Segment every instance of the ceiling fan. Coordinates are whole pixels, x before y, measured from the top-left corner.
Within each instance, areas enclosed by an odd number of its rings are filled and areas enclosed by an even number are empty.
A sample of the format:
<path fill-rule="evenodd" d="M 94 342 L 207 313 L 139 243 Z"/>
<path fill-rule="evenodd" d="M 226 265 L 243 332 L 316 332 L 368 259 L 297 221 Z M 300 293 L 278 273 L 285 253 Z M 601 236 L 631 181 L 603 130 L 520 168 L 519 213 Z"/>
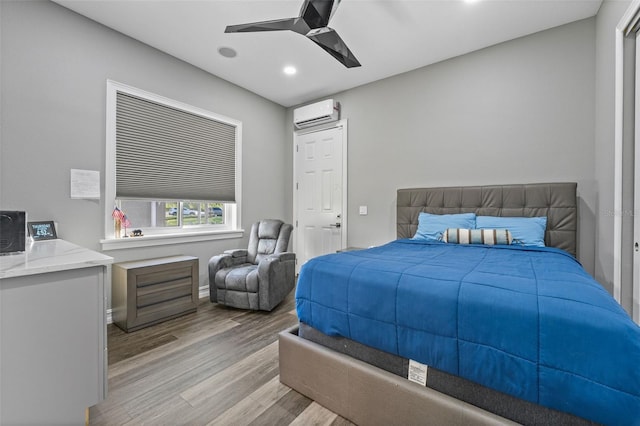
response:
<path fill-rule="evenodd" d="M 289 30 L 307 37 L 348 68 L 362 66 L 335 30 L 327 26 L 329 21 L 335 12 L 341 0 L 304 0 L 299 17 L 227 26 L 224 33 L 272 31 L 278 31 Z"/>

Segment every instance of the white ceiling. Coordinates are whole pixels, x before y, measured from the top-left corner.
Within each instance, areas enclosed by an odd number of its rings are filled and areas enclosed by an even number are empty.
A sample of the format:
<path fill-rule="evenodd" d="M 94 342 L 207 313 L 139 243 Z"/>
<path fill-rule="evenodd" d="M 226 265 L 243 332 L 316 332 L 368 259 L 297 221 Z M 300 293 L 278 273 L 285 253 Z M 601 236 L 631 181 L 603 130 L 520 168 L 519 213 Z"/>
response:
<path fill-rule="evenodd" d="M 362 64 L 359 68 L 346 68 L 305 37 L 288 31 L 224 34 L 227 25 L 299 16 L 302 0 L 53 0 L 58 3 L 96 21 L 284 106 L 292 106 L 496 44 L 504 41 L 596 15 L 602 0 L 481 0 L 474 2 L 459 0 L 343 0 L 330 23 Z M 218 53 L 219 47 L 230 47 L 237 51 L 236 58 L 225 58 Z M 293 76 L 284 75 L 282 68 L 292 64 L 299 71 Z"/>

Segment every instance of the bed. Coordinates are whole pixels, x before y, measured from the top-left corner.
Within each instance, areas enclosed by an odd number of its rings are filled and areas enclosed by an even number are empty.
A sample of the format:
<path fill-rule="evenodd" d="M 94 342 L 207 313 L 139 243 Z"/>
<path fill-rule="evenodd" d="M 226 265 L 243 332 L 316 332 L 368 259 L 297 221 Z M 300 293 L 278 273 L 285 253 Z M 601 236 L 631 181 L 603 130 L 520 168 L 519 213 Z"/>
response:
<path fill-rule="evenodd" d="M 397 190 L 397 240 L 371 249 L 327 255 L 310 260 L 301 270 L 296 295 L 299 326 L 280 334 L 280 381 L 357 424 L 580 424 L 640 424 L 640 330 L 616 302 L 575 261 L 577 218 L 576 183 L 543 184 L 409 189 Z M 413 240 L 420 213 L 443 214 L 473 213 L 484 216 L 546 217 L 545 247 L 475 245 Z"/>

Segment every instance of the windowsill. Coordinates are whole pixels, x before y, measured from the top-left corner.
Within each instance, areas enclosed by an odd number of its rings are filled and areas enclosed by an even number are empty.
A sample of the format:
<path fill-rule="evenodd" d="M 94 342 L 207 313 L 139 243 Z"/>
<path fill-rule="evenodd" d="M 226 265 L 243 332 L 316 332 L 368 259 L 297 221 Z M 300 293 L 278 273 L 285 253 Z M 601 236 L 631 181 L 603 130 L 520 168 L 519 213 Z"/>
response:
<path fill-rule="evenodd" d="M 155 246 L 196 242 L 225 239 L 242 238 L 244 234 L 244 229 L 238 229 L 234 230 L 197 231 L 172 234 L 157 234 L 138 237 L 131 237 L 116 239 L 104 239 L 100 241 L 103 251 Z"/>

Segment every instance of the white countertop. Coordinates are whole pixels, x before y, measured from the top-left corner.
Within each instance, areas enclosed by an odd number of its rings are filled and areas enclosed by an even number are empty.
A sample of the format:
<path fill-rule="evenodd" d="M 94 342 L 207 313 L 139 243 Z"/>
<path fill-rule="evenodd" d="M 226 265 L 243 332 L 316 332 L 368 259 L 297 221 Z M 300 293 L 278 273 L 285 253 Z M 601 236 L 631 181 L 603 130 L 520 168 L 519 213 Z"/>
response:
<path fill-rule="evenodd" d="M 106 266 L 113 263 L 113 258 L 59 239 L 41 241 L 27 242 L 26 252 L 0 256 L 0 279 L 5 278 L 25 276 L 43 273 L 83 268 L 102 265 Z"/>

